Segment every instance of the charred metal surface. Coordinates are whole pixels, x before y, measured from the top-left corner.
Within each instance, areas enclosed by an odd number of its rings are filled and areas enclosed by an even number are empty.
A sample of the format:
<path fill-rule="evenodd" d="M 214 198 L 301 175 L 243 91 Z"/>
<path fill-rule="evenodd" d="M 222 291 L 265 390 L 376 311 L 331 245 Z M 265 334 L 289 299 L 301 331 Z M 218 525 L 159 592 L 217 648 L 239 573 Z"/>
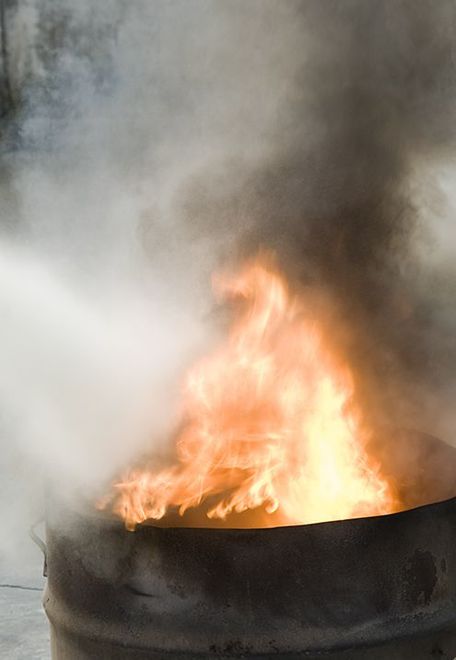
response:
<path fill-rule="evenodd" d="M 455 450 L 432 437 L 403 431 L 378 445 L 384 448 L 383 468 L 393 475 L 407 506 L 442 500 L 392 515 L 299 526 L 264 529 L 237 529 L 142 526 L 129 533 L 117 519 L 96 512 L 91 505 L 85 510 L 50 503 L 47 518 L 47 551 L 48 581 L 44 602 L 51 625 L 54 660 L 157 660 L 163 658 L 209 659 L 254 658 L 365 660 L 452 660 L 456 655 L 456 497 L 456 467 Z"/>
<path fill-rule="evenodd" d="M 180 657 L 205 658 L 256 657 L 313 658 L 330 653 L 342 658 L 454 658 L 456 649 L 456 561 L 456 498 L 440 503 L 389 516 L 274 529 L 240 530 L 141 527 L 136 533 L 127 532 L 121 524 L 105 517 L 65 511 L 65 523 L 57 513 L 49 513 L 47 539 L 48 583 L 44 606 L 54 628 L 54 658 L 141 658 Z"/>

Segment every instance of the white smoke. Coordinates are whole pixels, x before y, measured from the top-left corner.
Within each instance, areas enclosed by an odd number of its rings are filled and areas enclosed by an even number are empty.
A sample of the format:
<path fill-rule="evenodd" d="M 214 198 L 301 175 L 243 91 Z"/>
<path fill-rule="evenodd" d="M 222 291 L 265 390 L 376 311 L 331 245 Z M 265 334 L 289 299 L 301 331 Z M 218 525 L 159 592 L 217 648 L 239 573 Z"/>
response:
<path fill-rule="evenodd" d="M 9 67 L 18 112 L 4 132 L 0 190 L 3 212 L 0 236 L 0 478 L 2 482 L 0 550 L 13 549 L 21 531 L 41 510 L 43 484 L 51 484 L 58 493 L 77 491 L 91 496 L 107 477 L 146 447 L 158 450 L 167 444 L 179 403 L 179 382 L 186 367 L 214 336 L 207 316 L 211 306 L 210 275 L 222 256 L 229 255 L 238 231 L 248 219 L 239 214 L 238 226 L 226 226 L 223 208 L 209 208 L 201 219 L 186 202 L 188 185 L 207 171 L 221 190 L 233 192 L 242 184 L 242 173 L 264 159 L 273 147 L 272 132 L 294 75 L 292 51 L 302 38 L 295 24 L 295 5 L 267 0 L 215 2 L 204 0 L 126 3 L 120 0 L 98 3 L 63 0 L 26 0 L 8 11 Z M 204 208 L 204 195 L 197 203 Z"/>

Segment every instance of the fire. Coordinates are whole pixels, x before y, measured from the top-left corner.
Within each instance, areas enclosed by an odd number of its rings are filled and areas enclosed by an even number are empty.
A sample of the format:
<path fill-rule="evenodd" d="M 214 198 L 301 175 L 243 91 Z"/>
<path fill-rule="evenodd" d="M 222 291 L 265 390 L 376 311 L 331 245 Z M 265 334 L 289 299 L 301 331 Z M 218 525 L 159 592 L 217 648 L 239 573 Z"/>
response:
<path fill-rule="evenodd" d="M 215 293 L 233 305 L 235 319 L 226 342 L 191 368 L 186 376 L 183 391 L 183 414 L 177 438 L 175 464 L 160 471 L 149 466 L 129 470 L 115 486 L 112 501 L 113 511 L 123 519 L 128 529 L 148 519 L 160 520 L 169 511 L 178 510 L 181 515 L 191 508 L 202 507 L 208 519 L 234 520 L 237 514 L 251 513 L 249 526 L 271 526 L 306 523 L 388 513 L 396 507 L 390 485 L 366 449 L 369 434 L 364 427 L 354 399 L 353 379 L 348 366 L 335 359 L 317 322 L 308 317 L 303 300 L 289 291 L 286 282 L 269 258 L 261 256 L 246 264 L 240 274 L 214 278 Z"/>

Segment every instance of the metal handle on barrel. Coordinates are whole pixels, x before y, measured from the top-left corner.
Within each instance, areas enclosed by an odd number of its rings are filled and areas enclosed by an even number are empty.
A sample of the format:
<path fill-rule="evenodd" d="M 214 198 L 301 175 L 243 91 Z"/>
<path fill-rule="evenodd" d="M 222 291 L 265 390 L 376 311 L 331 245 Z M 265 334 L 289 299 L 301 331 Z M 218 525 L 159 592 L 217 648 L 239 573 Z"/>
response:
<path fill-rule="evenodd" d="M 41 518 L 33 524 L 32 524 L 29 530 L 29 535 L 32 540 L 39 548 L 42 552 L 44 557 L 43 572 L 43 576 L 47 578 L 47 549 L 46 544 L 41 537 L 37 534 L 35 530 L 38 525 L 44 521 L 44 518 Z"/>

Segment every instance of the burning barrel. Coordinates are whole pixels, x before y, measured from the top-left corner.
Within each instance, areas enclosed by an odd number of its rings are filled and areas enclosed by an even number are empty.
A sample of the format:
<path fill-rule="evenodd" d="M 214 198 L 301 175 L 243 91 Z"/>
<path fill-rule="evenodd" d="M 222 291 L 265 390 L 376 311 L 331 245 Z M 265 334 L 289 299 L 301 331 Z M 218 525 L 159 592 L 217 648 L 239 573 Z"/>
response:
<path fill-rule="evenodd" d="M 50 503 L 47 519 L 47 560 L 48 582 L 43 603 L 52 626 L 52 647 L 54 660 L 193 658 L 322 658 L 381 660 L 442 658 L 450 660 L 456 655 L 456 497 L 393 514 L 315 524 L 257 529 L 167 527 L 144 523 L 132 534 L 111 514 Z M 456 490 L 449 476 L 456 468 L 456 451 L 447 445 L 422 434 L 402 433 L 394 443 L 417 455 L 416 474 L 397 473 L 397 480 L 405 485 L 413 478 L 417 488 L 411 504 L 445 497 Z"/>
<path fill-rule="evenodd" d="M 152 457 L 118 479 L 106 500 L 81 507 L 50 501 L 47 518 L 47 586 L 44 603 L 52 627 L 53 660 L 196 658 L 268 658 L 401 659 L 454 658 L 456 651 L 456 449 L 425 434 L 388 429 L 367 433 L 357 414 L 351 373 L 341 361 L 332 358 L 323 341 L 275 270 L 255 261 L 236 278 L 222 281 L 222 289 L 245 303 L 226 343 L 189 371 L 182 423 L 177 431 L 175 464 L 158 469 Z"/>
<path fill-rule="evenodd" d="M 427 193 L 410 199 L 436 154 L 448 156 L 453 130 L 454 23 L 448 2 L 434 20 L 434 3 L 397 2 L 397 19 L 391 3 L 354 3 L 321 11 L 321 2 L 237 3 L 232 16 L 223 3 L 164 3 L 156 15 L 139 2 L 139 13 L 115 0 L 102 13 L 93 3 L 0 2 L 0 97 L 7 116 L 37 94 L 39 111 L 19 134 L 26 145 L 49 148 L 58 193 L 66 188 L 58 170 L 71 172 L 69 189 L 79 192 L 79 173 L 87 169 L 90 181 L 104 182 L 111 169 L 134 191 L 133 204 L 118 204 L 140 214 L 142 190 L 167 192 L 157 198 L 157 244 L 163 241 L 164 253 L 198 256 L 187 244 L 192 236 L 213 232 L 214 247 L 240 245 L 242 254 L 267 246 L 279 251 L 299 294 L 293 294 L 269 257 L 253 258 L 236 277 L 214 277 L 218 295 L 239 311 L 226 342 L 188 371 L 180 416 L 174 422 L 175 450 L 171 466 L 155 462 L 153 441 L 149 458 L 117 477 L 109 495 L 99 505 L 67 503 L 55 495 L 48 503 L 46 560 L 48 577 L 44 605 L 51 624 L 53 660 L 192 658 L 317 658 L 381 660 L 452 658 L 456 655 L 456 459 L 453 448 L 423 434 L 388 432 L 381 443 L 372 434 L 376 423 L 407 424 L 421 401 L 412 386 L 403 394 L 401 385 L 426 378 L 429 390 L 455 371 L 447 357 L 454 333 L 441 302 L 433 306 L 434 291 L 447 281 L 432 272 L 426 296 L 411 240 Z M 80 163 L 74 173 L 52 157 L 61 139 Z M 197 231 L 166 220 L 181 207 Z M 92 218 L 92 205 L 67 214 L 72 218 Z M 438 348 L 432 343 L 430 315 L 436 309 Z M 137 71 L 138 53 L 155 67 Z M 109 189 L 105 185 L 95 207 L 96 217 Z M 195 174 L 209 155 L 201 186 Z M 217 161 L 227 144 L 228 170 Z M 56 218 L 66 205 L 57 193 Z M 154 185 L 142 172 L 160 173 Z M 402 397 L 407 413 L 391 402 Z M 220 5 L 221 15 L 208 10 L 208 4 Z M 24 210 L 35 206 L 26 194 Z M 393 377 L 403 364 L 404 378 Z M 125 153 L 125 168 L 116 162 Z M 72 13 L 71 5 L 88 9 Z"/>

